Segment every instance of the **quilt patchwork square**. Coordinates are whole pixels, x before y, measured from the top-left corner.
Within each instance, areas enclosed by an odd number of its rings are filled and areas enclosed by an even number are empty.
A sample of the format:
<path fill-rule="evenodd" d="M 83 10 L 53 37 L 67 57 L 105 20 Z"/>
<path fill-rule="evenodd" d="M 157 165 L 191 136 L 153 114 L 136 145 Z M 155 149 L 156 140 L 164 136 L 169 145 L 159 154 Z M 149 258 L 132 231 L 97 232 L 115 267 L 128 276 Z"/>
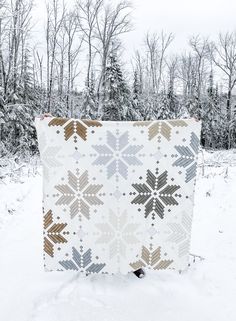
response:
<path fill-rule="evenodd" d="M 40 155 L 43 167 L 43 200 L 44 266 L 47 271 L 55 271 L 72 270 L 87 273 L 106 273 L 111 274 L 120 273 L 125 274 L 143 267 L 156 270 L 169 269 L 181 271 L 186 269 L 188 264 L 197 164 L 201 123 L 191 119 L 138 121 L 101 121 L 95 120 L 51 117 L 53 118 L 35 119 Z"/>

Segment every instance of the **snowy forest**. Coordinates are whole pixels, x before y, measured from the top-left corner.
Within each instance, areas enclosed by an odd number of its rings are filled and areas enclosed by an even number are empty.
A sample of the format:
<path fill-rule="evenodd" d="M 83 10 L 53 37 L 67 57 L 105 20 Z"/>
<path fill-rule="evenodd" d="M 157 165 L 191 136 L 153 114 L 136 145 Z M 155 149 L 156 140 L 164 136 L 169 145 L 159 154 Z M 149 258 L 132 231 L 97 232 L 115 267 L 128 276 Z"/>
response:
<path fill-rule="evenodd" d="M 214 321 L 236 321 L 236 214 L 235 197 L 236 179 L 236 0 L 90 0 L 0 0 L 0 321 Z M 128 130 L 135 124 L 119 124 L 109 129 L 109 122 L 96 129 L 86 119 L 120 121 L 180 119 L 193 117 L 202 121 L 169 121 Z M 45 126 L 43 131 L 44 124 L 65 121 L 56 119 L 39 121 L 39 151 L 34 118 L 43 115 L 84 119 L 78 122 L 66 121 L 61 128 Z M 105 272 L 101 270 L 106 264 L 123 268 L 131 257 L 135 258 L 128 274 Z M 176 258 L 181 265 L 186 257 L 186 269 L 182 271 L 170 265 Z M 168 135 L 168 126 L 162 130 L 163 123 L 175 123 Z M 65 124 L 72 124 L 77 131 L 76 137 L 70 125 L 65 136 Z M 79 127 L 84 123 L 88 134 Z M 53 269 L 46 267 L 50 259 Z M 141 254 L 134 253 L 139 245 Z M 154 131 L 148 131 L 153 125 L 157 125 Z M 141 270 L 143 278 L 135 273 Z M 192 125 L 183 128 L 183 123 Z"/>
<path fill-rule="evenodd" d="M 27 158 L 37 153 L 37 140 L 33 121 L 35 116 L 45 113 L 50 113 L 54 116 L 109 120 L 145 120 L 187 117 L 196 117 L 202 120 L 201 145 L 207 149 L 230 149 L 236 147 L 236 96 L 234 91 L 236 82 L 236 33 L 233 29 L 223 33 L 219 33 L 215 40 L 207 39 L 200 35 L 191 35 L 186 40 L 189 49 L 181 53 L 173 51 L 175 35 L 161 30 L 151 30 L 142 36 L 142 46 L 134 50 L 131 61 L 124 62 L 125 48 L 122 41 L 122 35 L 133 31 L 132 11 L 136 9 L 128 2 L 122 1 L 113 4 L 104 0 L 76 0 L 70 8 L 61 0 L 48 0 L 45 4 L 46 13 L 43 40 L 39 48 L 31 45 L 34 27 L 32 12 L 34 5 L 33 0 L 0 0 L 0 142 L 1 156 Z"/>

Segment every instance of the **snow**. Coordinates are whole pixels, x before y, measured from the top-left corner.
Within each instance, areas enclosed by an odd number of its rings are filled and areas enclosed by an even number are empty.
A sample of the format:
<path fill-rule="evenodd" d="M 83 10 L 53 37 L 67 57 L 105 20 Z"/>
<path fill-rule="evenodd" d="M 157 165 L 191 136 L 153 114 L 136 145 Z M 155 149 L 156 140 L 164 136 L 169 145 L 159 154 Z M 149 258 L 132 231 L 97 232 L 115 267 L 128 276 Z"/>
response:
<path fill-rule="evenodd" d="M 44 272 L 42 258 L 42 223 L 41 202 L 42 192 L 40 171 L 26 169 L 18 182 L 14 182 L 11 178 L 7 177 L 0 181 L 0 193 L 1 197 L 0 212 L 0 321 L 7 321 L 114 321 L 126 321 L 130 320 L 141 321 L 173 321 L 216 321 L 220 320 L 235 321 L 236 317 L 235 299 L 236 295 L 236 210 L 235 201 L 236 179 L 236 151 L 222 151 L 211 153 L 204 152 L 205 168 L 199 167 L 196 188 L 193 228 L 192 235 L 191 253 L 197 254 L 205 258 L 204 260 L 196 259 L 187 272 L 181 274 L 171 271 L 147 271 L 146 278 L 138 279 L 132 274 L 125 276 L 119 275 L 115 276 L 95 275 L 83 277 L 73 272 Z M 199 157 L 199 163 L 203 164 L 203 158 Z"/>

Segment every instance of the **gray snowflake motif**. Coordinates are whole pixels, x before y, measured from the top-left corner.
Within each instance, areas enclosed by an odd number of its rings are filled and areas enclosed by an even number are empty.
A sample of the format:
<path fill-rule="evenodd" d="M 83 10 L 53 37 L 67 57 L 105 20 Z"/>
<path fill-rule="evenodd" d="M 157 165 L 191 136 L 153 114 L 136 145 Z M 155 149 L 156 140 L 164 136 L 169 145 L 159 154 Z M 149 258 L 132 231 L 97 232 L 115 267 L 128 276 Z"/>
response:
<path fill-rule="evenodd" d="M 143 145 L 133 145 L 129 144 L 128 130 L 120 135 L 115 136 L 109 131 L 107 131 L 107 143 L 102 145 L 91 145 L 96 151 L 99 155 L 98 156 L 93 163 L 93 165 L 106 165 L 107 171 L 107 176 L 109 180 L 113 175 L 117 173 L 127 180 L 128 174 L 128 166 L 133 165 L 133 166 L 142 165 L 142 162 L 137 158 L 137 154 L 143 147 Z"/>
<path fill-rule="evenodd" d="M 140 242 L 137 235 L 137 231 L 140 225 L 141 224 L 135 223 L 128 223 L 128 216 L 126 210 L 120 215 L 116 215 L 111 209 L 109 212 L 109 223 L 97 223 L 96 226 L 101 232 L 101 236 L 97 240 L 98 243 L 109 243 L 109 254 L 111 259 L 115 256 L 119 256 L 126 257 L 126 248 L 127 244 L 135 244 Z"/>
<path fill-rule="evenodd" d="M 132 185 L 139 194 L 130 202 L 133 204 L 145 204 L 145 218 L 147 218 L 151 212 L 154 220 L 156 213 L 162 220 L 164 217 L 164 210 L 165 206 L 178 205 L 178 203 L 175 199 L 173 194 L 181 187 L 178 185 L 171 185 L 167 184 L 167 171 L 165 171 L 161 174 L 159 176 L 155 176 L 150 170 L 147 170 L 146 183 L 136 183 Z M 158 169 L 156 169 L 156 173 L 158 174 Z M 136 194 L 136 192 L 133 193 Z"/>
<path fill-rule="evenodd" d="M 180 223 L 174 223 L 176 222 L 169 223 L 167 224 L 170 229 L 170 233 L 166 241 L 174 243 L 179 246 L 178 247 L 178 251 L 179 257 L 181 257 L 187 255 L 189 251 L 190 243 L 190 234 L 191 230 L 192 220 L 191 216 L 185 212 L 182 214 L 182 218 Z"/>
<path fill-rule="evenodd" d="M 196 156 L 198 154 L 199 144 L 199 140 L 195 133 L 193 132 L 192 131 L 190 141 L 190 145 L 191 149 L 187 146 L 180 145 L 176 146 L 175 147 L 180 156 L 179 157 L 172 165 L 172 166 L 176 166 L 186 168 L 185 181 L 187 183 L 191 180 L 196 176 L 197 169 L 197 165 Z"/>
<path fill-rule="evenodd" d="M 80 176 L 78 168 L 76 175 L 69 171 L 68 172 L 68 183 L 64 184 L 56 185 L 55 187 L 61 194 L 60 198 L 57 200 L 56 205 L 69 205 L 71 218 L 73 218 L 78 214 L 83 214 L 88 220 L 90 217 L 90 206 L 100 205 L 104 203 L 97 197 L 97 194 L 103 186 L 98 184 L 89 184 L 88 170 L 85 170 Z"/>
<path fill-rule="evenodd" d="M 63 147 L 57 146 L 48 146 L 47 139 L 46 141 L 46 136 L 44 133 L 38 138 L 39 142 L 41 158 L 42 160 L 44 177 L 45 177 L 48 182 L 53 174 L 53 170 L 54 168 L 62 166 L 62 164 L 58 159 L 58 155 L 62 148 Z"/>
<path fill-rule="evenodd" d="M 98 273 L 104 268 L 106 264 L 104 263 L 93 263 L 92 260 L 92 253 L 91 249 L 89 249 L 84 253 L 80 254 L 78 250 L 74 247 L 72 247 L 72 259 L 67 260 L 59 261 L 59 264 L 66 270 L 71 270 L 89 273 Z"/>

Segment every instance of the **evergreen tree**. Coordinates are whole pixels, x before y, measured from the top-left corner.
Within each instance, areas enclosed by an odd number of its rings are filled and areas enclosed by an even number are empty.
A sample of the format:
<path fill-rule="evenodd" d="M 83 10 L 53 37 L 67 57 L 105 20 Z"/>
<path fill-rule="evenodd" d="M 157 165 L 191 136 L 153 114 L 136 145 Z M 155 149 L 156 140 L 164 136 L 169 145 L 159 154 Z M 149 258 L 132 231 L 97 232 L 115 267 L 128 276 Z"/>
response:
<path fill-rule="evenodd" d="M 168 86 L 168 90 L 166 98 L 166 105 L 168 112 L 168 118 L 172 119 L 174 118 L 178 118 L 180 109 L 180 106 L 177 95 L 175 93 L 173 80 L 170 79 L 169 82 Z"/>
<path fill-rule="evenodd" d="M 133 92 L 133 101 L 139 101 L 140 96 L 142 92 L 141 91 L 141 86 L 138 78 L 138 74 L 136 70 L 134 72 Z"/>
<path fill-rule="evenodd" d="M 34 79 L 33 73 L 32 66 L 30 62 L 30 51 L 27 47 L 25 50 L 24 59 L 24 65 L 23 65 L 21 77 L 22 81 L 19 85 L 18 89 L 19 95 L 21 98 L 22 103 L 26 103 L 24 104 L 30 103 L 35 100 Z"/>
<path fill-rule="evenodd" d="M 132 96 L 132 100 L 128 113 L 129 113 L 128 118 L 130 120 L 143 120 L 145 117 L 145 111 L 143 103 L 141 86 L 139 80 L 137 71 L 135 69 L 134 74 L 133 89 Z"/>
<path fill-rule="evenodd" d="M 1 135 L 4 146 L 4 150 L 12 154 L 16 154 L 24 157 L 37 151 L 37 147 L 36 133 L 34 126 L 34 118 L 39 112 L 41 108 L 38 95 L 39 91 L 37 87 L 34 87 L 33 75 L 32 70 L 32 66 L 30 63 L 29 50 L 26 49 L 20 74 L 17 74 L 17 78 L 15 90 L 8 93 L 1 100 Z M 21 81 L 17 80 L 21 78 Z"/>
<path fill-rule="evenodd" d="M 202 116 L 202 122 L 201 141 L 203 146 L 207 148 L 216 148 L 222 146 L 222 138 L 224 135 L 227 140 L 227 133 L 225 123 L 225 118 L 221 111 L 220 104 L 220 99 L 218 91 L 218 87 L 214 85 L 213 71 L 211 71 L 209 77 L 209 83 L 205 100 L 203 103 Z"/>
<path fill-rule="evenodd" d="M 157 104 L 156 119 L 166 119 L 170 118 L 169 113 L 170 113 L 169 111 L 168 100 L 166 92 L 164 90 L 162 91 L 161 91 L 157 98 L 158 104 Z"/>
<path fill-rule="evenodd" d="M 95 85 L 94 72 L 92 71 L 90 79 L 90 83 L 88 87 L 87 82 L 86 84 L 83 95 L 83 101 L 80 116 L 80 118 L 87 119 L 96 119 L 97 117 L 97 102 L 95 92 Z"/>
<path fill-rule="evenodd" d="M 105 73 L 104 96 L 105 94 L 102 115 L 102 120 L 116 120 L 118 121 L 126 119 L 129 108 L 130 100 L 130 91 L 123 76 L 120 65 L 118 61 L 116 52 L 113 48 L 110 53 L 108 62 Z"/>

